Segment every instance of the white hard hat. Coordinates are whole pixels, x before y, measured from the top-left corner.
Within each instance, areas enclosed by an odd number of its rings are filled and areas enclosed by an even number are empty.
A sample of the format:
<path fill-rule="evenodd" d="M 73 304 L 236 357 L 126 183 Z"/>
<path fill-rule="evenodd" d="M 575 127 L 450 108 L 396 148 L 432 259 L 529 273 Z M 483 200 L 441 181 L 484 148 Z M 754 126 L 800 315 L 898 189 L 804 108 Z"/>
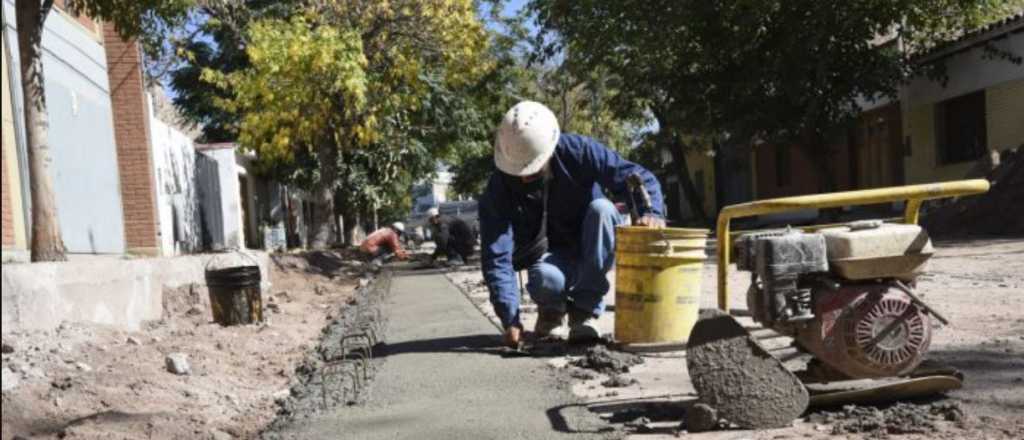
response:
<path fill-rule="evenodd" d="M 405 231 L 405 227 L 403 223 L 401 222 L 395 222 L 390 226 L 400 232 L 404 232 Z"/>
<path fill-rule="evenodd" d="M 427 217 L 430 218 L 434 217 L 439 215 L 439 209 L 436 207 L 430 207 L 426 212 Z"/>
<path fill-rule="evenodd" d="M 517 176 L 527 176 L 541 171 L 554 152 L 560 135 L 560 131 L 557 119 L 552 111 L 542 104 L 531 101 L 522 101 L 507 111 L 499 126 L 494 147 L 494 157 L 497 168 L 507 174 Z"/>

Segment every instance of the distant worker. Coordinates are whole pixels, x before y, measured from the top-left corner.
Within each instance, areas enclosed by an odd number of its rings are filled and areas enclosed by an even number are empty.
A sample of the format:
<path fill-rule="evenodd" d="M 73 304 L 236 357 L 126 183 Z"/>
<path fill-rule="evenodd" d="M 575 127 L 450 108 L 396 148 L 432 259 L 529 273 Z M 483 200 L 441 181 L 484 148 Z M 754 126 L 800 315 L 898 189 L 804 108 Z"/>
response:
<path fill-rule="evenodd" d="M 606 191 L 641 205 L 639 197 L 629 193 L 627 178 L 636 174 L 650 197 L 649 207 L 633 206 L 638 215 L 637 225 L 664 227 L 662 193 L 656 177 L 648 170 L 627 160 L 594 139 L 578 135 L 561 133 L 554 113 L 542 104 L 524 100 L 508 110 L 498 128 L 494 148 L 494 160 L 498 171 L 492 174 L 480 201 L 481 249 L 482 269 L 493 306 L 503 325 L 506 345 L 519 346 L 522 334 L 516 271 L 528 270 L 526 289 L 540 310 L 534 333 L 538 338 L 563 337 L 564 320 L 568 313 L 570 342 L 600 339 L 597 319 L 604 311 L 604 298 L 610 287 L 606 275 L 614 265 L 615 229 L 623 220 L 614 204 L 603 196 Z"/>
<path fill-rule="evenodd" d="M 476 240 L 471 227 L 463 220 L 457 217 L 440 215 L 438 208 L 432 207 L 427 210 L 428 222 L 436 247 L 431 259 L 435 260 L 444 254 L 449 265 L 456 266 L 462 265 L 473 254 Z"/>
<path fill-rule="evenodd" d="M 396 222 L 392 224 L 379 229 L 370 234 L 360 245 L 360 250 L 368 259 L 380 261 L 386 260 L 392 254 L 403 260 L 409 257 L 402 247 L 400 239 L 405 229 L 403 222 Z"/>

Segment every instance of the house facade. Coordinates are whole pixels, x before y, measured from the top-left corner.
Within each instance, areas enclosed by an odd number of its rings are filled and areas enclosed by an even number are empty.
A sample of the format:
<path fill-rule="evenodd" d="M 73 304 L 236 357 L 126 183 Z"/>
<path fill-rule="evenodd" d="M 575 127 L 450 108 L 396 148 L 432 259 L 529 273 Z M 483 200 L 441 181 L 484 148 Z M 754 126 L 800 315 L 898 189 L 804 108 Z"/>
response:
<path fill-rule="evenodd" d="M 48 110 L 48 135 L 52 162 L 51 169 L 58 217 L 65 246 L 69 254 L 123 254 L 156 255 L 160 253 L 159 220 L 156 203 L 155 180 L 150 144 L 148 107 L 143 87 L 141 50 L 136 42 L 122 40 L 111 25 L 97 22 L 86 16 L 73 14 L 64 8 L 64 1 L 56 1 L 45 23 L 42 41 L 45 91 Z M 31 206 L 20 72 L 14 0 L 2 0 L 4 136 L 3 192 L 4 196 L 3 249 L 5 261 L 27 259 L 30 238 Z"/>
<path fill-rule="evenodd" d="M 910 83 L 901 95 L 903 143 L 905 147 L 904 171 L 907 184 L 963 179 L 977 161 L 995 152 L 1024 145 L 1024 66 L 993 57 L 987 47 L 992 47 L 1024 57 L 1024 12 L 965 36 L 924 56 L 921 62 L 945 62 L 950 79 L 944 84 L 920 78 Z"/>
<path fill-rule="evenodd" d="M 973 177 L 972 170 L 995 153 L 1024 145 L 1024 66 L 993 56 L 998 50 L 1024 57 L 1024 14 L 1018 14 L 944 44 L 919 58 L 922 63 L 945 63 L 949 80 L 943 82 L 917 77 L 902 88 L 896 99 L 860 100 L 862 112 L 853 124 L 835 135 L 818 153 L 824 152 L 824 162 L 803 148 L 762 143 L 731 149 L 735 160 L 739 151 L 748 151 L 749 173 L 738 173 L 721 158 L 721 149 L 709 157 L 688 156 L 692 179 L 703 184 L 706 210 L 712 214 L 725 205 L 742 202 L 745 183 L 754 199 L 762 199 L 823 192 L 826 185 L 837 191 L 955 180 Z M 819 171 L 823 162 L 830 182 L 824 182 Z M 712 179 L 706 178 L 709 168 L 717 171 Z M 706 194 L 714 194 L 719 203 L 708 203 L 713 198 Z"/>

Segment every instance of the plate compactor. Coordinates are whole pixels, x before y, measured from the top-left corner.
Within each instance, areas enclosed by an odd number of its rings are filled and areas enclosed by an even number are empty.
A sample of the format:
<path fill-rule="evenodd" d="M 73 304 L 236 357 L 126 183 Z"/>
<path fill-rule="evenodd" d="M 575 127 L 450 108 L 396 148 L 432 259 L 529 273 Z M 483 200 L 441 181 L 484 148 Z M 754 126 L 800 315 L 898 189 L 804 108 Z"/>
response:
<path fill-rule="evenodd" d="M 737 269 L 750 273 L 751 284 L 746 294 L 749 316 L 765 329 L 793 338 L 793 348 L 809 360 L 801 371 L 791 371 L 730 314 L 718 310 L 704 311 L 688 340 L 687 366 L 703 410 L 715 413 L 711 416 L 745 428 L 765 428 L 787 426 L 811 405 L 829 406 L 850 402 L 865 402 L 915 397 L 939 393 L 960 387 L 962 376 L 954 369 L 922 365 L 922 360 L 929 347 L 934 326 L 949 323 L 913 292 L 933 249 L 928 233 L 915 223 L 922 200 L 988 191 L 988 181 L 977 180 L 928 185 L 920 185 L 776 199 L 726 207 L 719 220 L 719 308 L 728 311 L 728 292 L 723 267 L 732 251 Z M 874 220 L 799 229 L 769 230 L 729 235 L 729 219 L 810 207 L 821 208 L 884 202 L 907 199 L 905 216 L 896 223 Z"/>

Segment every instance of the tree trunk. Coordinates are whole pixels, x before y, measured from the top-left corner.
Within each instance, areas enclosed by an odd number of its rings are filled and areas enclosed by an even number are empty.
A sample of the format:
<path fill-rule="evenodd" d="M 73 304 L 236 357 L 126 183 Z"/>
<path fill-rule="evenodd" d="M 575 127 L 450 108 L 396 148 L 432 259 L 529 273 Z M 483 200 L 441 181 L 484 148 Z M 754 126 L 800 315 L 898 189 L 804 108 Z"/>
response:
<path fill-rule="evenodd" d="M 314 188 L 315 204 L 311 221 L 311 235 L 309 245 L 311 249 L 326 249 L 336 242 L 334 231 L 334 193 L 333 188 L 336 181 L 337 169 L 337 151 L 334 146 L 324 141 L 318 148 L 317 154 L 320 166 L 321 174 Z"/>
<path fill-rule="evenodd" d="M 48 140 L 48 117 L 45 97 L 43 69 L 41 54 L 41 41 L 44 21 L 52 5 L 52 0 L 46 0 L 41 3 L 37 0 L 16 0 L 16 16 L 24 108 L 32 212 L 31 261 L 66 261 L 65 249 L 61 235 L 50 168 L 52 162 Z"/>
<path fill-rule="evenodd" d="M 804 152 L 808 155 L 815 167 L 815 174 L 818 179 L 818 189 L 817 193 L 828 193 L 837 191 L 838 187 L 838 183 L 836 179 L 836 172 L 831 149 L 826 143 L 824 136 L 817 132 L 806 135 L 802 147 Z M 819 217 L 822 221 L 831 222 L 838 222 L 842 214 L 842 208 L 828 208 L 820 210 Z"/>
<path fill-rule="evenodd" d="M 701 225 L 708 226 L 708 220 L 706 212 L 704 210 L 703 201 L 696 189 L 695 185 L 691 177 L 683 145 L 676 137 L 670 135 L 665 138 L 668 149 L 672 157 L 674 166 L 673 167 L 682 186 L 683 191 L 691 210 L 696 216 Z"/>

